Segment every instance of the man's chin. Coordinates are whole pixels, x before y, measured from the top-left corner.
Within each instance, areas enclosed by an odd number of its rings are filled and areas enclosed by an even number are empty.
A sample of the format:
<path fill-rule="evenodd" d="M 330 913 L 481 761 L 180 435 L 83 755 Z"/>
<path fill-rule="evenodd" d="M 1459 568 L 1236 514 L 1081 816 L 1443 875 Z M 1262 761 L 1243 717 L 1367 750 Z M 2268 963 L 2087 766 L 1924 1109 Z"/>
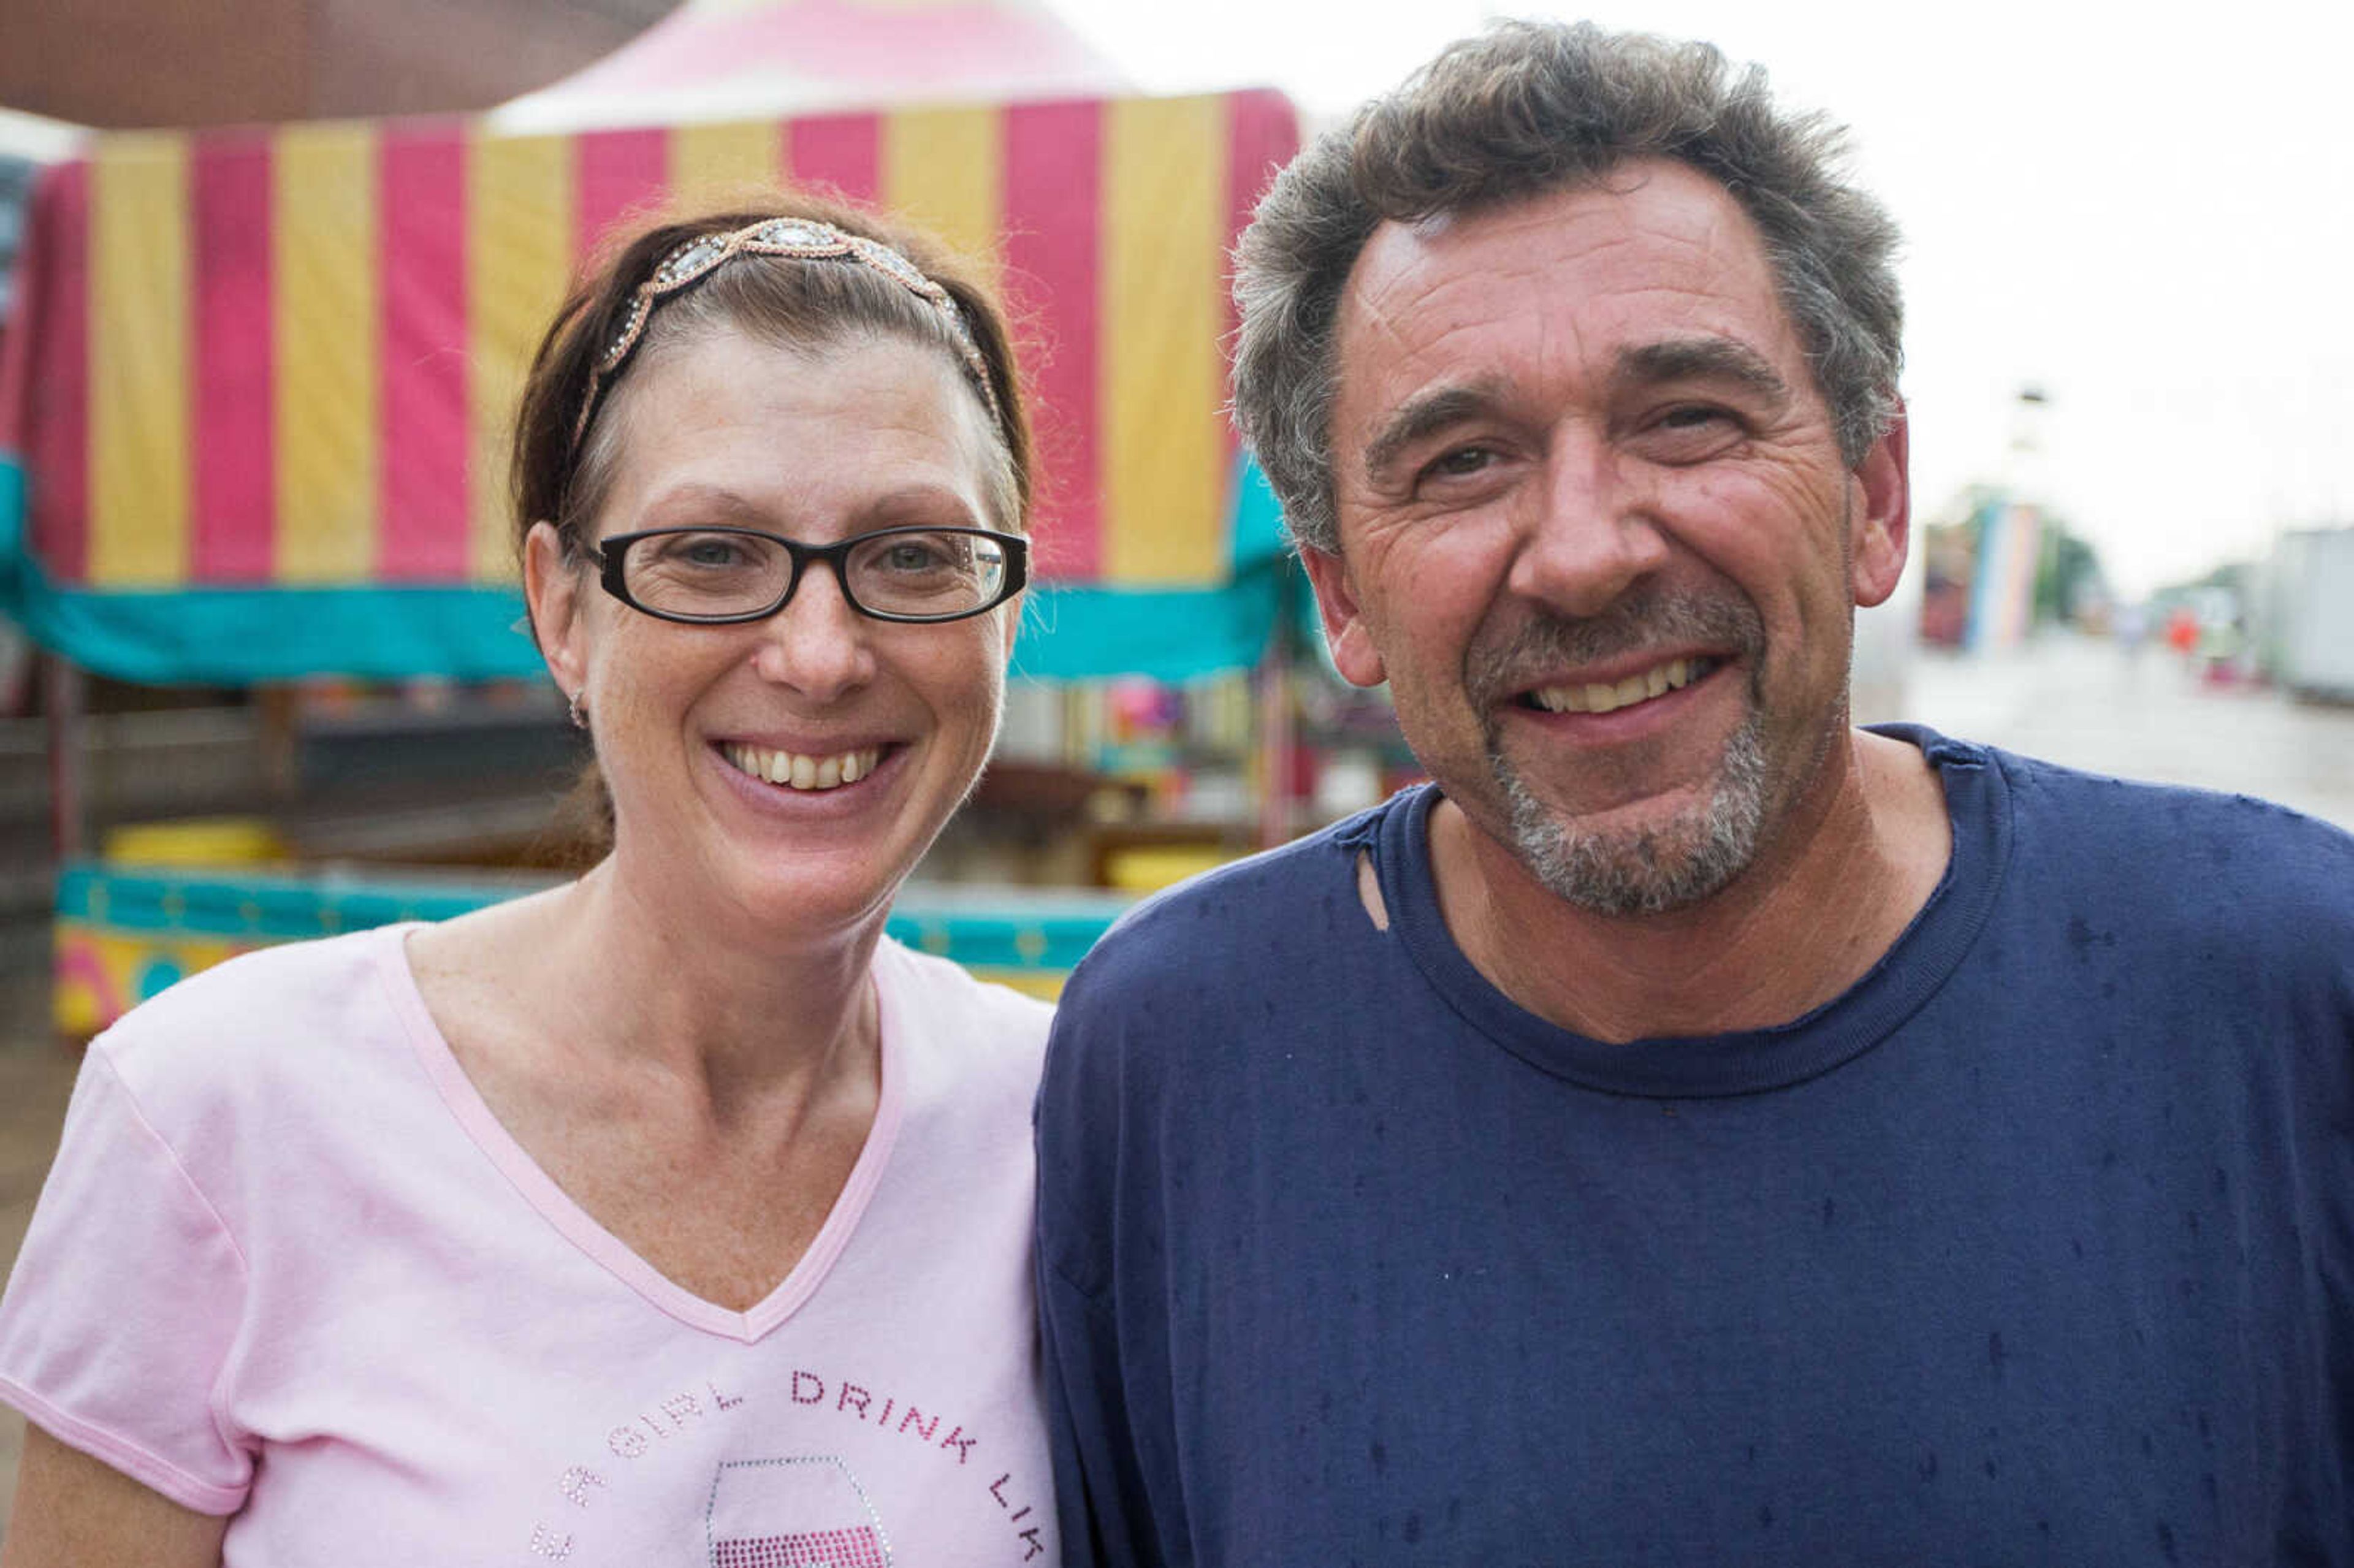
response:
<path fill-rule="evenodd" d="M 1585 912 L 1617 917 L 1663 914 L 1691 906 L 1721 892 L 1746 870 L 1757 853 L 1765 803 L 1763 759 L 1754 726 L 1745 726 L 1729 744 L 1719 773 L 1705 782 L 1598 810 L 1570 811 L 1543 801 L 1509 768 L 1497 768 L 1510 821 L 1504 842 L 1522 866 L 1555 896 Z"/>
<path fill-rule="evenodd" d="M 1585 912 L 1615 918 L 1666 915 L 1701 904 L 1723 891 L 1747 868 L 1751 846 L 1714 832 L 1707 821 L 1681 820 L 1654 827 L 1610 832 L 1582 832 L 1553 823 L 1516 832 L 1512 848 L 1522 866 L 1555 896 Z"/>

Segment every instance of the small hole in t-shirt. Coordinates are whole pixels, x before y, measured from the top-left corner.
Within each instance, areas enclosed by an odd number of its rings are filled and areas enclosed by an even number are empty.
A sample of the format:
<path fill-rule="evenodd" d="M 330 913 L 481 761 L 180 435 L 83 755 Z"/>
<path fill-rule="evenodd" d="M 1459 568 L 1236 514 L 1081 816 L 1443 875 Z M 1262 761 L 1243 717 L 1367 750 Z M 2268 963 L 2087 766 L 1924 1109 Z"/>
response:
<path fill-rule="evenodd" d="M 1389 918 L 1374 867 L 1368 852 L 1361 850 L 1356 858 L 1357 885 L 1362 902 L 1377 930 L 1386 932 L 1389 928 Z"/>

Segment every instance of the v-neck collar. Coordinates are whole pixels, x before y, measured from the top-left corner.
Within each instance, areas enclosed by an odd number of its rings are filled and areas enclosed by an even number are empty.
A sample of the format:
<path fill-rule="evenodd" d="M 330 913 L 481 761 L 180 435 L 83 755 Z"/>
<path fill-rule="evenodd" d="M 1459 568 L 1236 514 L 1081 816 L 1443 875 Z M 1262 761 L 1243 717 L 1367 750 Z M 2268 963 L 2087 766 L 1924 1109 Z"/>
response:
<path fill-rule="evenodd" d="M 875 1116 L 861 1153 L 819 1232 L 782 1281 L 764 1298 L 741 1312 L 720 1306 L 684 1289 L 647 1262 L 573 1200 L 521 1145 L 483 1099 L 432 1018 L 407 959 L 405 943 L 414 923 L 386 927 L 375 959 L 377 975 L 428 1075 L 459 1125 L 524 1198 L 561 1236 L 659 1310 L 696 1330 L 747 1343 L 757 1342 L 813 1298 L 853 1234 L 884 1174 L 902 1118 L 903 1049 L 889 993 L 877 986 L 880 1085 Z"/>

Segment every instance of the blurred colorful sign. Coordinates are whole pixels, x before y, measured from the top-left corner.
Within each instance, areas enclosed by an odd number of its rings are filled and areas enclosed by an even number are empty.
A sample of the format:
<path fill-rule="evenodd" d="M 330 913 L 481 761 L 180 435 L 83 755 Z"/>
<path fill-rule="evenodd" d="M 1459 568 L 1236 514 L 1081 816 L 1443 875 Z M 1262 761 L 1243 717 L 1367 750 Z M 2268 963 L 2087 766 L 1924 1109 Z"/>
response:
<path fill-rule="evenodd" d="M 2036 573 L 2041 543 L 2041 517 L 2034 505 L 1999 496 L 1988 500 L 1979 511 L 1978 555 L 1972 583 L 1966 646 L 1974 651 L 2012 648 L 2024 640 L 2032 627 Z"/>
<path fill-rule="evenodd" d="M 62 867 L 56 903 L 53 1010 L 60 1033 L 86 1038 L 184 977 L 256 948 L 410 920 L 440 921 L 535 886 L 509 877 L 313 874 L 224 867 L 132 865 L 84 860 Z M 907 947 L 952 959 L 986 979 L 1052 999 L 1069 972 L 1130 900 L 1119 894 L 942 886 L 919 883 L 902 890 L 886 929 Z"/>

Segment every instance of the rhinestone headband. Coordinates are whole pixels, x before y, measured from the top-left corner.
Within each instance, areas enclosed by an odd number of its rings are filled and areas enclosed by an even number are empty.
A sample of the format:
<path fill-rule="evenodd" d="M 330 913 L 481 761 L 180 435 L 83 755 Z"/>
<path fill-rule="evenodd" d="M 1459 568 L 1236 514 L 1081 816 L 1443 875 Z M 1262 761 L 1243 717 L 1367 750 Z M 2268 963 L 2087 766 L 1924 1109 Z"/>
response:
<path fill-rule="evenodd" d="M 962 313 L 946 290 L 891 247 L 811 218 L 776 218 L 728 233 L 708 234 L 688 241 L 669 252 L 634 292 L 620 328 L 593 367 L 572 440 L 577 449 L 605 392 L 642 340 L 654 307 L 666 298 L 693 287 L 737 255 L 754 254 L 811 260 L 841 260 L 863 265 L 893 280 L 937 311 L 993 419 L 1002 426 L 1002 417 L 985 361 Z"/>

